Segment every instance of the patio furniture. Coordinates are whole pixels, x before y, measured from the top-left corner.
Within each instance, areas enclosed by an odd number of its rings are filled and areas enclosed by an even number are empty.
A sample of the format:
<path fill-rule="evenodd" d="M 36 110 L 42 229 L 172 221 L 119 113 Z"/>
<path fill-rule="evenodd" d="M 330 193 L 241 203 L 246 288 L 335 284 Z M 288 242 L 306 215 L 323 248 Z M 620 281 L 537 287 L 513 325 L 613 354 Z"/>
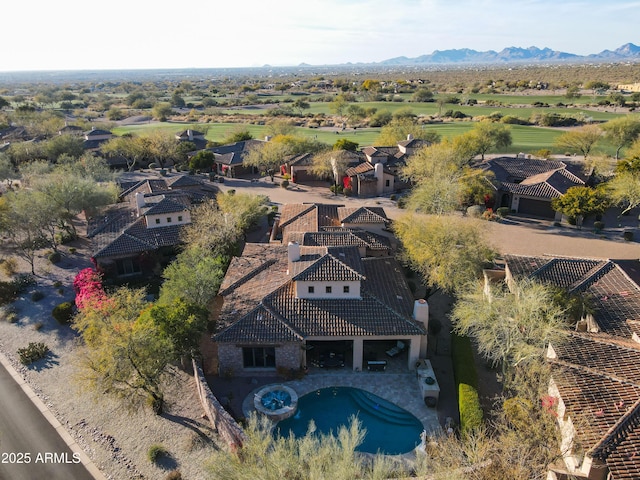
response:
<path fill-rule="evenodd" d="M 388 356 L 392 358 L 398 355 L 406 349 L 406 347 L 405 343 L 399 340 L 395 346 L 385 352 Z"/>
<path fill-rule="evenodd" d="M 386 370 L 387 362 L 383 360 L 384 361 L 380 361 L 372 360 L 371 361 L 367 361 L 367 369 L 370 371 L 382 371 Z"/>
<path fill-rule="evenodd" d="M 344 361 L 344 356 L 341 354 L 336 354 L 335 352 L 331 352 L 327 355 L 321 355 L 319 361 L 319 366 L 322 368 L 339 368 L 345 366 Z"/>

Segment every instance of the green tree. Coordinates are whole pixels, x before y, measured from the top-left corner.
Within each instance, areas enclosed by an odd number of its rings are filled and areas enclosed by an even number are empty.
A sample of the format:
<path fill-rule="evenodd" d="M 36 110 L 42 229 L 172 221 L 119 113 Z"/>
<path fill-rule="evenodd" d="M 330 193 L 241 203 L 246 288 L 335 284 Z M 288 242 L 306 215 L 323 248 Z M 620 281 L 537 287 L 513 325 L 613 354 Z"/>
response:
<path fill-rule="evenodd" d="M 192 170 L 198 170 L 211 171 L 211 169 L 215 164 L 215 157 L 214 153 L 208 150 L 199 150 L 196 154 L 192 156 L 189 162 L 189 168 Z"/>
<path fill-rule="evenodd" d="M 432 290 L 439 289 L 453 293 L 465 287 L 471 279 L 480 278 L 483 269 L 492 262 L 496 254 L 484 238 L 481 225 L 478 221 L 452 216 L 432 216 L 407 214 L 394 221 L 394 232 L 401 242 L 404 260 L 422 275 L 425 282 Z"/>
<path fill-rule="evenodd" d="M 616 152 L 615 159 L 618 161 L 620 150 L 633 144 L 640 136 L 640 117 L 628 115 L 626 116 L 613 119 L 601 125 L 606 140 L 616 147 Z"/>
<path fill-rule="evenodd" d="M 185 101 L 181 95 L 177 91 L 172 94 L 171 98 L 171 102 L 170 102 L 172 107 L 181 108 L 185 107 Z"/>
<path fill-rule="evenodd" d="M 252 134 L 251 134 L 246 126 L 239 126 L 227 133 L 226 137 L 220 142 L 224 145 L 243 141 L 250 140 L 254 138 Z"/>
<path fill-rule="evenodd" d="M 345 175 L 346 171 L 354 160 L 353 153 L 345 150 L 325 150 L 318 153 L 313 157 L 311 171 L 313 175 L 319 178 L 332 178 L 335 186 L 340 185 Z"/>
<path fill-rule="evenodd" d="M 303 115 L 303 111 L 308 109 L 310 108 L 310 104 L 306 101 L 304 99 L 298 98 L 292 104 L 293 108 L 297 109 L 300 115 Z"/>
<path fill-rule="evenodd" d="M 242 239 L 245 232 L 250 226 L 254 225 L 258 218 L 266 213 L 267 197 L 244 194 L 235 194 L 227 193 L 218 195 L 217 201 L 207 201 L 197 207 L 192 214 L 192 223 L 184 227 L 182 239 L 190 248 L 194 248 L 204 252 L 211 252 L 213 256 L 231 256 L 236 249 L 238 242 Z"/>
<path fill-rule="evenodd" d="M 181 298 L 166 304 L 157 304 L 144 312 L 137 321 L 143 327 L 152 326 L 151 330 L 156 332 L 171 344 L 171 352 L 174 359 L 190 359 L 196 356 L 199 351 L 200 341 L 207 328 L 207 310 L 201 306 Z"/>
<path fill-rule="evenodd" d="M 592 125 L 587 125 L 574 130 L 568 131 L 562 134 L 556 138 L 555 143 L 556 147 L 580 154 L 587 158 L 595 145 L 602 138 L 602 131 L 598 126 Z"/>
<path fill-rule="evenodd" d="M 568 189 L 563 196 L 552 199 L 551 205 L 554 210 L 560 212 L 569 218 L 576 219 L 580 217 L 585 218 L 590 215 L 603 213 L 607 207 L 607 198 L 603 189 L 596 189 L 584 186 L 576 186 Z"/>
<path fill-rule="evenodd" d="M 343 94 L 339 94 L 330 102 L 329 107 L 329 111 L 341 117 L 343 116 L 349 104 L 344 95 Z"/>
<path fill-rule="evenodd" d="M 72 157 L 78 158 L 84 153 L 83 138 L 72 135 L 65 134 L 61 135 L 57 135 L 50 140 L 47 141 L 44 148 L 45 149 L 45 153 L 50 161 L 55 163 L 61 155 L 65 154 Z"/>
<path fill-rule="evenodd" d="M 300 136 L 294 135 L 277 135 L 262 145 L 258 145 L 249 150 L 244 159 L 244 165 L 256 167 L 270 176 L 273 182 L 275 173 L 285 161 L 288 156 L 304 153 L 313 153 L 318 151 L 325 146 L 315 140 Z"/>
<path fill-rule="evenodd" d="M 145 300 L 145 289 L 134 290 L 120 288 L 101 302 L 93 302 L 83 307 L 73 319 L 73 326 L 82 336 L 84 347 L 79 359 L 80 369 L 77 379 L 82 386 L 93 391 L 97 397 L 106 394 L 123 399 L 133 408 L 137 408 L 145 402 L 158 414 L 163 413 L 164 397 L 162 389 L 162 382 L 172 358 L 172 344 L 153 324 L 138 320 L 141 312 L 150 306 Z"/>
<path fill-rule="evenodd" d="M 0 231 L 8 240 L 9 245 L 17 256 L 25 260 L 30 265 L 31 273 L 35 276 L 35 262 L 37 251 L 47 245 L 47 241 L 43 223 L 43 217 L 46 221 L 46 210 L 42 211 L 42 206 L 28 190 L 22 190 L 15 192 L 10 192 L 3 197 L 3 206 L 0 210 Z"/>
<path fill-rule="evenodd" d="M 340 138 L 342 139 L 337 140 L 335 144 L 333 146 L 333 150 L 342 150 L 355 152 L 358 150 L 359 144 L 356 142 L 354 142 L 344 138 Z"/>
<path fill-rule="evenodd" d="M 117 188 L 113 183 L 98 184 L 91 178 L 86 178 L 75 175 L 69 175 L 63 172 L 51 174 L 31 180 L 34 190 L 41 193 L 48 201 L 52 209 L 58 216 L 59 227 L 67 231 L 76 239 L 77 233 L 74 222 L 75 216 L 85 210 L 90 216 L 97 208 L 113 203 L 117 200 Z"/>
<path fill-rule="evenodd" d="M 136 165 L 142 163 L 148 163 L 151 159 L 151 153 L 146 138 L 129 135 L 123 135 L 123 136 L 111 138 L 101 146 L 101 152 L 105 155 L 112 157 L 121 157 L 125 159 L 128 171 L 133 170 Z"/>
<path fill-rule="evenodd" d="M 503 371 L 529 361 L 543 358 L 545 349 L 550 342 L 559 342 L 567 334 L 567 311 L 555 301 L 555 289 L 529 280 L 522 279 L 512 283 L 509 290 L 500 286 L 487 288 L 477 284 L 465 293 L 460 293 L 451 313 L 455 332 L 473 338 L 480 353 L 495 365 L 503 366 Z"/>
<path fill-rule="evenodd" d="M 430 90 L 426 88 L 419 88 L 412 96 L 412 101 L 417 102 L 428 102 L 433 101 L 433 92 Z"/>
<path fill-rule="evenodd" d="M 1 110 L 6 107 L 10 106 L 10 102 L 5 99 L 6 98 L 0 97 L 0 110 Z"/>
<path fill-rule="evenodd" d="M 184 298 L 204 308 L 210 307 L 210 303 L 217 294 L 229 261 L 228 257 L 216 256 L 210 251 L 206 251 L 194 246 L 190 246 L 182 252 L 164 270 L 162 275 L 164 279 L 160 292 L 159 304 L 170 304 Z"/>
<path fill-rule="evenodd" d="M 151 113 L 155 119 L 162 122 L 166 121 L 168 117 L 172 115 L 172 111 L 171 104 L 167 102 L 158 102 L 153 105 Z"/>
<path fill-rule="evenodd" d="M 107 111 L 106 116 L 106 118 L 111 121 L 116 121 L 121 120 L 126 117 L 125 116 L 123 110 L 117 107 L 112 107 Z"/>
<path fill-rule="evenodd" d="M 617 174 L 607 185 L 607 190 L 613 204 L 621 206 L 623 209 L 620 215 L 623 215 L 640 205 L 640 172 L 626 171 Z"/>
<path fill-rule="evenodd" d="M 391 112 L 387 110 L 380 110 L 371 115 L 369 121 L 369 126 L 374 127 L 380 127 L 384 126 L 388 124 L 393 120 L 393 116 Z"/>
<path fill-rule="evenodd" d="M 346 117 L 349 124 L 353 125 L 366 117 L 366 112 L 364 108 L 356 104 L 349 104 L 346 110 Z"/>
<path fill-rule="evenodd" d="M 512 140 L 510 128 L 503 124 L 495 123 L 488 121 L 482 121 L 474 124 L 474 128 L 460 137 L 467 137 L 470 141 L 470 148 L 473 147 L 474 155 L 480 154 L 483 161 L 487 152 L 491 150 L 498 150 L 506 148 L 512 144 Z"/>

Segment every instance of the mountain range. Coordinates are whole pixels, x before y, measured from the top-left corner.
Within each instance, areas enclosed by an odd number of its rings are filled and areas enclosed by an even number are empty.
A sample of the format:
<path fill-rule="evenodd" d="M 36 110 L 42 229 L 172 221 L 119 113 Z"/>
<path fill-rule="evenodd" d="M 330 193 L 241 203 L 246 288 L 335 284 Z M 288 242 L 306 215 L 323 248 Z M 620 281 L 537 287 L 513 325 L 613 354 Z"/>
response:
<path fill-rule="evenodd" d="M 497 52 L 492 50 L 486 51 L 477 51 L 469 48 L 445 50 L 436 50 L 430 54 L 411 58 L 403 56 L 389 59 L 379 62 L 380 65 L 412 65 L 435 64 L 493 64 L 497 63 L 576 62 L 583 62 L 587 61 L 598 62 L 640 61 L 640 48 L 632 43 L 628 43 L 614 50 L 604 50 L 600 53 L 583 56 L 565 52 L 556 51 L 549 48 L 540 49 L 534 46 L 527 48 L 509 47 Z"/>

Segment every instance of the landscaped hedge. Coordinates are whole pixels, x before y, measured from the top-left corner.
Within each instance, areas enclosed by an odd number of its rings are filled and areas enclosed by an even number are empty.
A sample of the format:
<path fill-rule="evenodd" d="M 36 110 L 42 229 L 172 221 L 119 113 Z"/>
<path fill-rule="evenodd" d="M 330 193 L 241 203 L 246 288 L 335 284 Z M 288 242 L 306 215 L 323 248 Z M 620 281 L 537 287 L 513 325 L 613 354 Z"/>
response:
<path fill-rule="evenodd" d="M 480 404 L 477 389 L 478 380 L 472 348 L 469 338 L 452 335 L 452 344 L 454 375 L 458 397 L 461 433 L 468 433 L 482 425 L 483 417 L 483 413 Z"/>

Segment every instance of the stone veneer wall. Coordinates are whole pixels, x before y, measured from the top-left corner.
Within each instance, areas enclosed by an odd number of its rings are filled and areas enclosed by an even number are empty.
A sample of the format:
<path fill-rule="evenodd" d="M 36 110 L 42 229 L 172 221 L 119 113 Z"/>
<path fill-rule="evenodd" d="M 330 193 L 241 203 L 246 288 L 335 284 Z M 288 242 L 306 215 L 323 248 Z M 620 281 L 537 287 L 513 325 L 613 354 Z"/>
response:
<path fill-rule="evenodd" d="M 207 383 L 201 368 L 194 360 L 193 362 L 194 377 L 197 388 L 197 392 L 205 413 L 211 422 L 212 426 L 227 443 L 231 449 L 236 449 L 242 446 L 246 438 L 245 433 L 226 410 L 225 410 L 211 391 Z"/>
<path fill-rule="evenodd" d="M 249 376 L 272 375 L 276 374 L 276 369 L 266 368 L 257 368 L 245 369 L 243 366 L 242 348 L 232 344 L 218 343 L 218 354 L 219 376 Z M 297 369 L 301 368 L 302 351 L 300 347 L 301 343 L 288 343 L 275 346 L 276 354 L 276 368 Z"/>

